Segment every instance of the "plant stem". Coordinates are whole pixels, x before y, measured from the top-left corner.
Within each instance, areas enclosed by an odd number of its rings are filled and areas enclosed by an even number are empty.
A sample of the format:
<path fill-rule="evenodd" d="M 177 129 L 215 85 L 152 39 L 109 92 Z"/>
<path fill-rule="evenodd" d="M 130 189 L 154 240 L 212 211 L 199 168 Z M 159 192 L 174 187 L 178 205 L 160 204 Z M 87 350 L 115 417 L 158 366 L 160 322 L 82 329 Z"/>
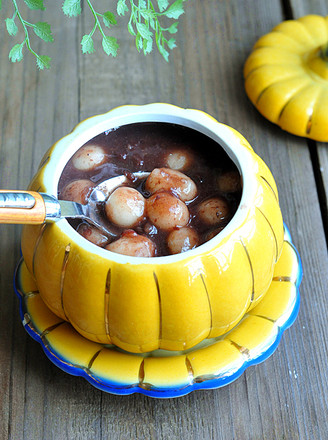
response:
<path fill-rule="evenodd" d="M 103 37 L 105 37 L 105 35 L 102 29 L 101 25 L 99 21 L 97 12 L 96 12 L 91 3 L 90 0 L 86 0 L 93 15 L 95 19 L 95 25 L 92 31 L 91 35 L 93 35 L 93 34 L 95 30 L 97 26 L 98 27 Z"/>
<path fill-rule="evenodd" d="M 25 20 L 22 17 L 20 13 L 17 5 L 16 0 L 12 0 L 15 10 L 15 12 L 19 20 L 20 21 L 25 33 L 25 39 L 24 41 L 28 49 L 31 53 L 37 57 L 38 57 L 34 50 L 32 48 L 30 44 L 30 42 Z"/>

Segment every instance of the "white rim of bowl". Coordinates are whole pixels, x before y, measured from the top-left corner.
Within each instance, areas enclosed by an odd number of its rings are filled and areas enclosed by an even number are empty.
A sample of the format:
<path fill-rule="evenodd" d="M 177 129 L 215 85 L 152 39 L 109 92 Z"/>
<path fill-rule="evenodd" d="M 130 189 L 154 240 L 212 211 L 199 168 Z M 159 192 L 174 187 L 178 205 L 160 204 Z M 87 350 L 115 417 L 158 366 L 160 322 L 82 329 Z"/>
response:
<path fill-rule="evenodd" d="M 202 111 L 191 109 L 184 109 L 170 104 L 160 103 L 142 105 L 128 105 L 115 108 L 107 113 L 94 116 L 81 122 L 74 130 L 56 143 L 49 160 L 45 167 L 45 188 L 47 193 L 57 196 L 58 181 L 65 166 L 74 153 L 88 141 L 105 131 L 125 125 L 142 122 L 163 122 L 176 124 L 191 128 L 203 134 L 217 142 L 219 147 L 222 147 L 237 167 L 242 177 L 243 185 L 241 201 L 233 217 L 221 232 L 207 242 L 193 249 L 183 253 L 172 255 L 148 258 L 127 256 L 112 252 L 97 246 L 85 239 L 64 219 L 57 222 L 57 226 L 78 245 L 82 247 L 89 252 L 111 261 L 124 264 L 168 264 L 199 256 L 212 250 L 227 236 L 243 224 L 256 194 L 257 184 L 254 171 L 250 172 L 250 164 L 253 163 L 252 151 L 245 147 L 236 133 L 228 126 L 221 123 Z"/>

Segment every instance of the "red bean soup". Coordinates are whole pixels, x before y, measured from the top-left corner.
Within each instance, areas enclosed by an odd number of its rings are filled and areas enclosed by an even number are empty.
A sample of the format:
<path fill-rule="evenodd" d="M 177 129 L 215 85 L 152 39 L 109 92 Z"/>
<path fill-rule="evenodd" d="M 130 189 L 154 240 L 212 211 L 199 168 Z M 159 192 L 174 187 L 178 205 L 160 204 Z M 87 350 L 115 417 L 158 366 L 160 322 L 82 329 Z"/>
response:
<path fill-rule="evenodd" d="M 106 201 L 100 203 L 99 208 L 114 234 L 106 234 L 84 221 L 70 221 L 71 225 L 87 240 L 110 251 L 137 257 L 151 257 L 171 255 L 190 250 L 213 238 L 225 227 L 235 213 L 240 202 L 242 187 L 240 174 L 236 166 L 223 149 L 215 141 L 192 129 L 178 125 L 167 123 L 152 122 L 126 125 L 106 131 L 89 141 L 79 149 L 69 161 L 64 169 L 59 181 L 58 198 L 86 204 L 93 188 L 103 181 L 115 176 L 126 175 L 128 182 L 114 189 Z M 149 172 L 149 176 L 138 178 L 133 174 L 141 171 Z"/>

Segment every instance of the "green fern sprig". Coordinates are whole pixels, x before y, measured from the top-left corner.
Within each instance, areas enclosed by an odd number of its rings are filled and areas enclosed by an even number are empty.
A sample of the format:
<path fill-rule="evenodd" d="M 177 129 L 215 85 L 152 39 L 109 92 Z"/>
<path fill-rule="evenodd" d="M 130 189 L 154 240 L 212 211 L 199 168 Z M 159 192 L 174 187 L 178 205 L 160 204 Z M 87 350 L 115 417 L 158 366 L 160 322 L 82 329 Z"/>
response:
<path fill-rule="evenodd" d="M 116 14 L 120 16 L 130 13 L 128 24 L 128 31 L 135 39 L 137 50 L 147 55 L 152 51 L 154 39 L 159 51 L 167 62 L 169 57 L 169 51 L 176 47 L 175 39 L 170 36 L 178 31 L 178 19 L 184 12 L 184 0 L 176 0 L 170 4 L 169 0 L 127 0 L 117 0 L 116 13 L 109 11 L 102 13 L 97 11 L 90 0 L 84 0 L 92 13 L 94 20 L 92 30 L 81 38 L 81 49 L 83 54 L 90 54 L 95 51 L 93 38 L 94 34 L 98 29 L 102 37 L 102 48 L 106 54 L 115 57 L 117 56 L 119 45 L 115 37 L 107 35 L 104 28 L 109 29 L 117 24 Z M 45 10 L 44 0 L 15 0 L 11 0 L 14 9 L 12 17 L 5 19 L 7 32 L 14 37 L 18 31 L 18 25 L 22 28 L 24 35 L 23 41 L 15 44 L 9 52 L 9 59 L 13 62 L 18 62 L 23 59 L 25 47 L 35 57 L 38 68 L 42 70 L 50 68 L 51 57 L 45 55 L 40 55 L 32 48 L 31 39 L 31 32 L 41 39 L 46 42 L 53 42 L 54 38 L 52 34 L 50 25 L 47 21 L 32 23 L 24 19 L 20 10 L 23 1 L 32 10 Z M 69 17 L 76 17 L 82 14 L 81 0 L 64 0 L 62 7 L 63 13 Z M 161 22 L 162 18 L 176 20 L 168 27 L 163 27 Z M 0 0 L 0 10 L 2 5 L 2 0 Z"/>

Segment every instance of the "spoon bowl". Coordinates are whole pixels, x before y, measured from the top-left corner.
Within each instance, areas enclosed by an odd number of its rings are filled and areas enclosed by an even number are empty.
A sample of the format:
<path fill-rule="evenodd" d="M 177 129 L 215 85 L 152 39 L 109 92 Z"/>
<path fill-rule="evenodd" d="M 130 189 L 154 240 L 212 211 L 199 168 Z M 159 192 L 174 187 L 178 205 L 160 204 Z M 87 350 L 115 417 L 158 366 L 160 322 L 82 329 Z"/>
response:
<path fill-rule="evenodd" d="M 45 222 L 54 222 L 64 218 L 85 220 L 98 228 L 103 232 L 112 236 L 116 236 L 117 232 L 103 216 L 101 207 L 116 188 L 123 185 L 128 185 L 132 182 L 146 178 L 151 173 L 147 172 L 137 172 L 130 175 L 120 175 L 107 179 L 96 186 L 92 191 L 88 199 L 88 203 L 86 205 L 72 201 L 60 200 L 53 196 L 45 193 L 39 193 L 32 191 L 20 191 L 0 190 L 0 223 L 19 224 L 41 224 Z"/>

